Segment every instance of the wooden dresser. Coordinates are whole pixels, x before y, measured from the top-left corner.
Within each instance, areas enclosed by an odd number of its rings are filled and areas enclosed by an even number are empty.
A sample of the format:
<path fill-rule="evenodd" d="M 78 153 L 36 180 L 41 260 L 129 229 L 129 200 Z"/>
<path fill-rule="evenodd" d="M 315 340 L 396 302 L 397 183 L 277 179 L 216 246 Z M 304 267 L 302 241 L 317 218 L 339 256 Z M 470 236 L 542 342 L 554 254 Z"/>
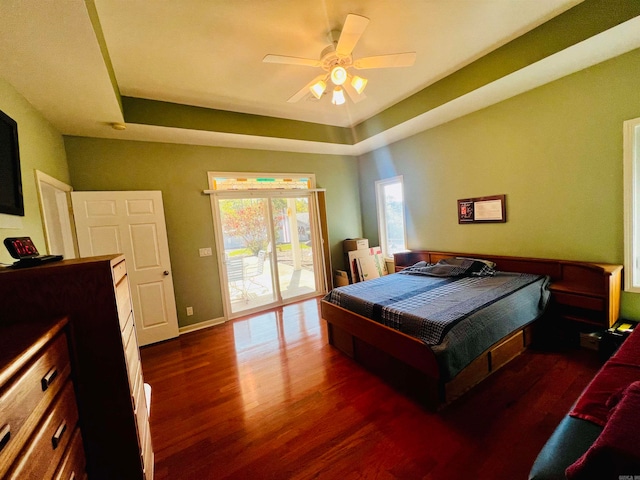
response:
<path fill-rule="evenodd" d="M 80 480 L 86 478 L 85 459 L 81 434 L 78 424 L 78 412 L 72 380 L 66 329 L 67 319 L 63 318 L 55 321 L 29 322 L 0 327 L 0 478 L 15 479 L 41 479 Z"/>
<path fill-rule="evenodd" d="M 44 316 L 68 316 L 68 336 L 72 376 L 75 383 L 80 425 L 89 479 L 153 479 L 153 454 L 142 370 L 131 303 L 126 264 L 122 255 L 105 256 L 63 261 L 25 269 L 0 269 L 0 302 L 3 312 L 0 325 L 36 322 Z"/>

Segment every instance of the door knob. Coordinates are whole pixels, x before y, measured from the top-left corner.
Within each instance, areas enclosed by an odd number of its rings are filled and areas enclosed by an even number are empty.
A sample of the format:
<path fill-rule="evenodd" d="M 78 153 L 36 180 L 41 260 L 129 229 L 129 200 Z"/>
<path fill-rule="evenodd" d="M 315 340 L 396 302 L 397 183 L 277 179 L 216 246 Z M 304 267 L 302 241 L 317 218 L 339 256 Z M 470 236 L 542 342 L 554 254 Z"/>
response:
<path fill-rule="evenodd" d="M 169 271 L 165 270 L 163 273 L 163 275 L 167 276 L 169 275 Z"/>

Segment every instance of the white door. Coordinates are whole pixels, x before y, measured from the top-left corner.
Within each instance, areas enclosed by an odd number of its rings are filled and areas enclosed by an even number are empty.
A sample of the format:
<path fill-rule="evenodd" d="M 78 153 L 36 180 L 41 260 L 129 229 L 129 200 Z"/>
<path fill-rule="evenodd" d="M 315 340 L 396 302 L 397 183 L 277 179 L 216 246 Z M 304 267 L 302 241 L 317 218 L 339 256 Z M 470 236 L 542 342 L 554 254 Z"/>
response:
<path fill-rule="evenodd" d="M 146 345 L 178 336 L 178 324 L 162 198 L 161 191 L 135 191 L 115 192 L 71 192 L 80 257 L 121 253 L 125 254 L 133 304 L 138 341 L 140 345 Z"/>

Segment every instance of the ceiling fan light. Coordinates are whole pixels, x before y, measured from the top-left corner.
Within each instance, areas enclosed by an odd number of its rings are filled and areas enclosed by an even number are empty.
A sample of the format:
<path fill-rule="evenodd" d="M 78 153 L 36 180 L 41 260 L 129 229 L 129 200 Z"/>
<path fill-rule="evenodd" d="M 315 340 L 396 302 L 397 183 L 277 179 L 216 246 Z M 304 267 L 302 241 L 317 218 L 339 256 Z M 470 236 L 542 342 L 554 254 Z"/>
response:
<path fill-rule="evenodd" d="M 335 66 L 331 71 L 330 77 L 332 82 L 338 86 L 343 84 L 347 79 L 347 73 L 346 69 L 340 66 Z"/>
<path fill-rule="evenodd" d="M 341 105 L 345 103 L 345 97 L 343 89 L 339 86 L 338 86 L 333 90 L 332 103 L 335 105 Z"/>
<path fill-rule="evenodd" d="M 320 99 L 326 88 L 326 84 L 323 80 L 319 80 L 319 81 L 312 85 L 310 88 L 311 93 L 313 94 L 315 98 Z"/>
<path fill-rule="evenodd" d="M 364 78 L 357 76 L 352 77 L 351 84 L 358 94 L 361 94 L 364 90 L 367 84 L 368 80 Z"/>

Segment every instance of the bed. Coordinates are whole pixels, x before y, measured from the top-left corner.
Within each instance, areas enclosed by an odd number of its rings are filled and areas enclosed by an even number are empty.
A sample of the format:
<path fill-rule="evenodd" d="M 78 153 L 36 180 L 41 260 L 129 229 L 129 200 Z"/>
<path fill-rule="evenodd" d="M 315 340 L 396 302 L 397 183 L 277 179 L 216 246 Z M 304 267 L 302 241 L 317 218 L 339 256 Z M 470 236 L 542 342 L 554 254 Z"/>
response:
<path fill-rule="evenodd" d="M 535 324 L 549 305 L 552 313 L 567 313 L 562 308 L 567 302 L 580 304 L 577 308 L 581 312 L 584 303 L 598 308 L 593 312 L 608 317 L 616 316 L 619 303 L 619 269 L 606 265 L 543 259 L 418 250 L 394 255 L 396 272 L 418 264 L 418 268 L 427 266 L 427 275 L 399 273 L 361 283 L 333 289 L 321 302 L 322 317 L 328 324 L 329 344 L 416 396 L 430 409 L 438 409 L 449 403 L 521 353 L 532 341 Z M 465 275 L 463 281 L 431 275 L 428 267 L 441 264 L 450 265 L 458 257 L 492 263 L 495 271 L 507 273 Z M 414 293 L 419 290 L 419 297 L 436 298 L 436 316 L 451 317 L 452 305 L 469 304 L 459 317 L 431 328 L 420 327 L 412 314 L 424 312 L 424 307 L 414 305 Z M 482 283 L 485 279 L 490 283 L 499 283 L 498 288 L 504 295 L 486 294 L 470 296 L 490 297 L 490 302 L 468 301 L 458 286 L 467 283 Z M 443 289 L 452 291 L 452 297 L 431 294 L 432 290 Z M 516 285 L 510 294 L 502 283 Z M 404 310 L 403 317 L 397 322 L 398 310 Z M 586 321 L 600 322 L 600 318 L 594 317 Z"/>

